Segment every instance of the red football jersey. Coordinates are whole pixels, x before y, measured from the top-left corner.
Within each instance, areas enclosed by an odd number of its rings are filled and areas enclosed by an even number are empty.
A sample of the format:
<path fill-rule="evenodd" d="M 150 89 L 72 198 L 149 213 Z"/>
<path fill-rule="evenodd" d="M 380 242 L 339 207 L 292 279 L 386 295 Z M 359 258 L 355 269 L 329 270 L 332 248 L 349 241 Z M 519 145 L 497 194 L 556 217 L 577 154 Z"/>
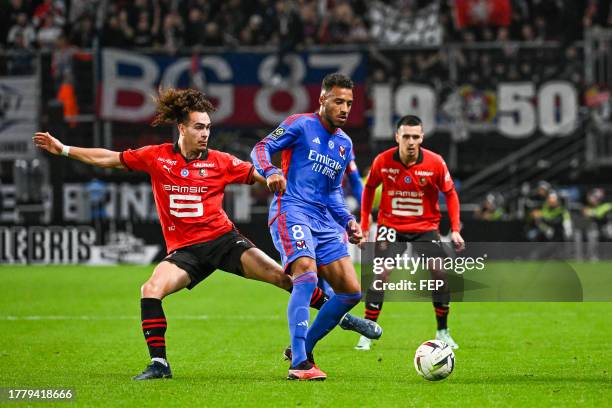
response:
<path fill-rule="evenodd" d="M 168 253 L 183 247 L 213 240 L 235 227 L 221 207 L 226 184 L 252 184 L 254 167 L 251 163 L 242 161 L 230 154 L 210 149 L 198 159 L 186 161 L 176 144 L 167 143 L 165 144 L 146 146 L 136 150 L 125 150 L 120 156 L 122 162 L 127 169 L 144 171 L 150 175 L 153 193 Z"/>
<path fill-rule="evenodd" d="M 383 187 L 377 220 L 378 224 L 393 228 L 400 232 L 415 233 L 438 229 L 441 216 L 439 206 L 439 192 L 448 192 L 455 187 L 446 165 L 441 156 L 424 148 L 420 148 L 417 162 L 410 166 L 405 166 L 401 161 L 399 155 L 399 148 L 395 147 L 380 154 L 375 158 L 366 182 L 366 187 L 375 188 L 382 183 Z"/>

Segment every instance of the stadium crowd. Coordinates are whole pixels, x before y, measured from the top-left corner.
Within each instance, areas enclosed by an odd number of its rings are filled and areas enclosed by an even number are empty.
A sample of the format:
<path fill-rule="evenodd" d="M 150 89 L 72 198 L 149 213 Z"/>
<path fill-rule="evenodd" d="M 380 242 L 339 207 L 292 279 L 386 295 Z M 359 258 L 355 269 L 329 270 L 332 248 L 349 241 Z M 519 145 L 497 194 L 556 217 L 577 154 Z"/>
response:
<path fill-rule="evenodd" d="M 442 43 L 474 44 L 449 56 L 448 48 L 432 47 L 409 52 L 399 49 L 372 54 L 370 82 L 412 82 L 432 83 L 441 95 L 447 96 L 457 90 L 450 81 L 449 58 L 454 58 L 458 67 L 457 77 L 472 88 L 459 91 L 470 95 L 494 89 L 499 81 L 528 78 L 537 84 L 551 78 L 569 80 L 583 88 L 583 55 L 573 42 L 583 39 L 585 30 L 595 27 L 612 27 L 612 10 L 609 0 L 564 1 L 560 0 L 490 0 L 489 4 L 509 4 L 496 15 L 475 19 L 480 9 L 460 10 L 467 1 L 443 0 L 433 3 L 423 0 L 134 0 L 0 0 L 0 49 L 15 51 L 53 50 L 52 68 L 56 92 L 72 82 L 72 61 L 79 48 L 88 49 L 98 40 L 100 45 L 124 48 L 152 48 L 166 52 L 212 46 L 226 49 L 241 46 L 273 45 L 284 51 L 307 46 L 349 44 L 390 44 L 376 35 L 378 22 L 383 21 L 392 34 L 409 36 L 418 24 L 402 24 L 414 20 L 422 10 L 435 5 L 436 22 L 442 29 Z M 525 188 L 510 201 L 499 194 L 489 194 L 474 215 L 484 220 L 523 219 L 526 224 L 526 236 L 535 240 L 555 238 L 567 239 L 572 235 L 571 220 L 581 219 L 591 226 L 597 225 L 598 239 L 612 239 L 612 210 L 606 202 L 604 190 L 596 189 L 574 194 L 539 185 Z M 513 41 L 524 41 L 539 45 L 551 40 L 562 44 L 564 63 L 560 63 L 559 47 L 514 47 Z M 16 57 L 8 72 L 15 73 L 28 66 Z M 480 113 L 466 119 L 478 121 L 487 114 L 486 104 L 481 104 Z M 554 226 L 551 230 L 547 217 L 552 215 Z M 552 211 L 553 206 L 567 209 Z M 396 52 L 398 58 L 386 58 Z M 496 44 L 489 48 L 483 43 Z M 386 19 L 392 14 L 396 19 Z"/>
<path fill-rule="evenodd" d="M 390 10 L 398 21 L 397 36 L 410 35 L 410 21 L 431 2 L 423 0 L 379 0 L 370 2 L 363 0 L 146 0 L 79 0 L 2 0 L 2 14 L 0 18 L 0 46 L 11 49 L 51 49 L 63 32 L 76 47 L 90 48 L 95 38 L 99 36 L 102 45 L 122 47 L 155 47 L 171 52 L 183 47 L 206 46 L 238 46 L 275 45 L 289 49 L 306 45 L 360 44 L 378 41 L 375 28 L 377 17 Z M 612 15 L 609 2 L 604 0 L 559 1 L 525 0 L 489 1 L 493 10 L 501 4 L 500 10 L 488 15 L 476 5 L 454 0 L 441 1 L 436 4 L 437 22 L 443 29 L 445 42 L 472 43 L 476 42 L 541 41 L 555 40 L 568 43 L 582 38 L 584 30 L 595 26 L 612 27 Z"/>
<path fill-rule="evenodd" d="M 523 220 L 525 224 L 524 238 L 533 242 L 557 242 L 575 240 L 585 240 L 588 244 L 600 241 L 612 242 L 612 203 L 607 199 L 605 189 L 598 187 L 585 188 L 556 186 L 546 181 L 542 180 L 534 184 L 525 183 L 521 188 L 519 195 L 510 197 L 506 194 L 500 193 L 489 193 L 474 212 L 474 218 L 486 221 Z M 595 258 L 594 252 L 586 254 L 590 259 Z M 591 248 L 587 246 L 587 253 Z"/>

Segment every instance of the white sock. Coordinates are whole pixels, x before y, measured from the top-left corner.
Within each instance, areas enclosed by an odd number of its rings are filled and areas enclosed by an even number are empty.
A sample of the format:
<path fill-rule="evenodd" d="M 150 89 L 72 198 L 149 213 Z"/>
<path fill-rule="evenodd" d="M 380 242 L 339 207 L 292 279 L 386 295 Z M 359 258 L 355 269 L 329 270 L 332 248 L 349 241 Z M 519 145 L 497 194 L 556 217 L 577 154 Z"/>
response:
<path fill-rule="evenodd" d="M 152 358 L 151 361 L 156 362 L 158 362 L 162 364 L 166 367 L 169 365 L 166 359 L 162 358 Z"/>

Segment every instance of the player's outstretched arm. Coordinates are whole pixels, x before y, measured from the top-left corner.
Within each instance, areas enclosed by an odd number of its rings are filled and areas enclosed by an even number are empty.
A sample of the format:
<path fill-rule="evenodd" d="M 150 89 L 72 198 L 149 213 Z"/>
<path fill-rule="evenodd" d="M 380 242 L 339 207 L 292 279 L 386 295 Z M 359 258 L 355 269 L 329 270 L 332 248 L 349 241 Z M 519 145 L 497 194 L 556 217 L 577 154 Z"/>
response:
<path fill-rule="evenodd" d="M 85 163 L 104 168 L 125 168 L 120 159 L 120 153 L 102 148 L 85 148 L 70 146 L 66 146 L 48 132 L 37 132 L 33 138 L 35 145 L 39 148 L 55 155 L 63 155 L 80 161 Z"/>

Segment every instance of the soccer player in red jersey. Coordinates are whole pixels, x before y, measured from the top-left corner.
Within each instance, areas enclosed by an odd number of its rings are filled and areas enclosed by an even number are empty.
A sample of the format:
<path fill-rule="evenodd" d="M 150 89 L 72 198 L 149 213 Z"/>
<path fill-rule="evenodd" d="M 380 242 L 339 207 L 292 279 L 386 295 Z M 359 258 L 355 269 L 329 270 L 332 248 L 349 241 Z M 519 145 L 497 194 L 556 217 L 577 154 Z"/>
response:
<path fill-rule="evenodd" d="M 422 242 L 431 243 L 440 241 L 439 231 L 440 214 L 438 198 L 441 191 L 445 196 L 451 224 L 451 240 L 458 251 L 463 250 L 465 244 L 460 232 L 460 204 L 452 179 L 442 157 L 433 152 L 421 147 L 424 136 L 422 122 L 417 116 L 407 115 L 398 120 L 395 137 L 398 146 L 383 152 L 375 158 L 366 182 L 362 198 L 361 215 L 361 226 L 365 238 L 368 234 L 370 216 L 376 188 L 382 183 L 383 187 L 378 216 L 377 242 Z M 459 347 L 449 334 L 447 323 L 447 318 L 449 311 L 450 293 L 433 293 L 437 325 L 436 338 L 444 341 L 454 348 Z M 370 287 L 366 293 L 365 310 L 366 319 L 377 321 L 382 308 L 383 293 Z M 371 340 L 362 336 L 356 348 L 369 351 Z M 433 256 L 445 257 L 444 251 L 439 247 L 435 247 Z"/>
<path fill-rule="evenodd" d="M 222 208 L 224 189 L 227 184 L 251 184 L 255 181 L 265 184 L 265 179 L 257 173 L 251 163 L 242 161 L 230 154 L 208 148 L 211 125 L 210 113 L 215 110 L 203 93 L 192 89 L 181 90 L 167 89 L 158 96 L 157 113 L 152 125 L 173 124 L 177 126 L 180 136 L 177 142 L 146 146 L 139 149 L 120 152 L 97 148 L 83 148 L 64 145 L 48 133 L 37 132 L 33 139 L 36 146 L 53 154 L 66 156 L 99 167 L 144 171 L 150 175 L 155 202 L 167 248 L 168 254 L 141 288 L 141 306 L 142 328 L 152 361 L 144 371 L 133 379 L 171 378 L 172 374 L 166 356 L 165 332 L 168 324 L 162 307 L 162 298 L 184 288 L 191 289 L 217 269 L 273 284 L 288 291 L 292 291 L 292 282 L 278 264 L 239 233 Z M 310 305 L 319 309 L 328 298 L 319 288 L 312 296 Z M 369 322 L 356 329 L 362 319 L 346 315 L 350 320 L 345 328 L 358 331 L 373 327 Z"/>

